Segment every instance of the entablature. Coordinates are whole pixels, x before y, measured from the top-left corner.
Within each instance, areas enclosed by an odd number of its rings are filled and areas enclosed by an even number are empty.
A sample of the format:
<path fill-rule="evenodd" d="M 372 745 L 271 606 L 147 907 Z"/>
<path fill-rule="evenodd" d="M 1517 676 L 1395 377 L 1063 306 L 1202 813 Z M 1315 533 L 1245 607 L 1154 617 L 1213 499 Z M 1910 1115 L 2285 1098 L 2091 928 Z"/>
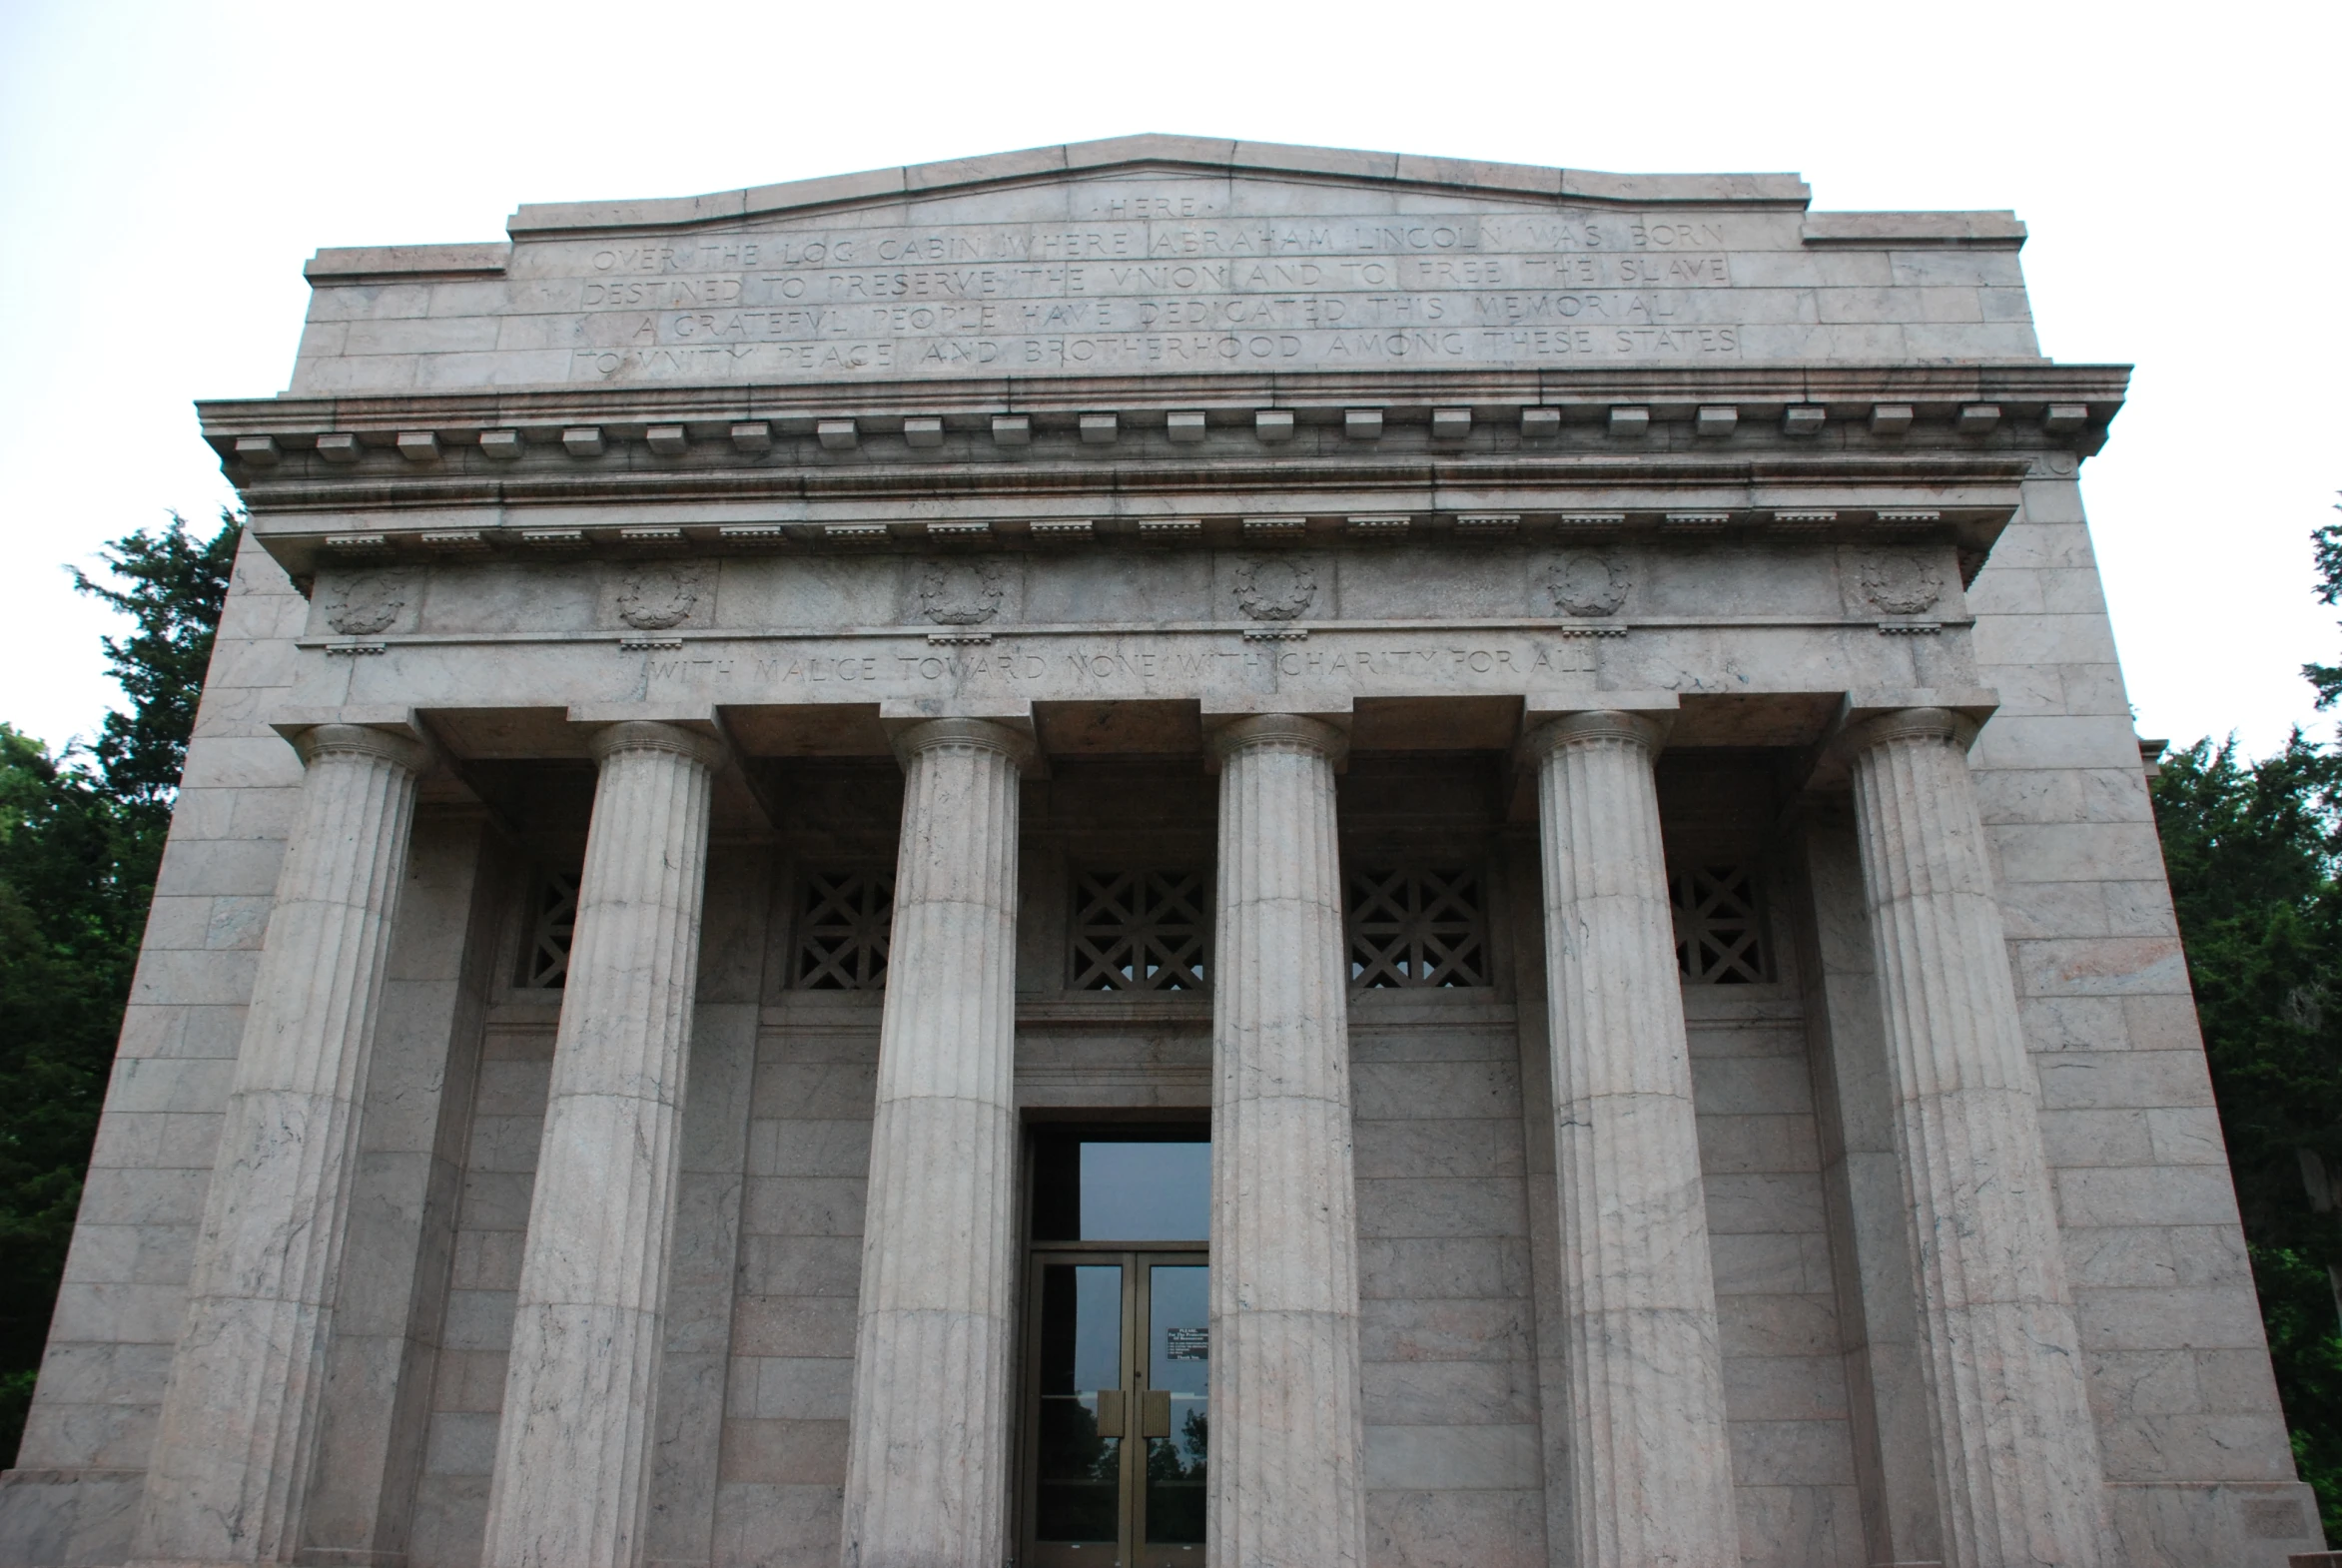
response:
<path fill-rule="evenodd" d="M 623 389 L 578 392 L 240 401 L 203 404 L 207 438 L 222 452 L 265 544 L 300 582 L 331 560 L 758 550 L 989 549 L 1127 542 L 1169 546 L 1246 540 L 1551 533 L 1562 538 L 1630 535 L 1943 536 L 1977 564 L 2015 507 L 2019 482 L 2043 460 L 2062 474 L 2101 443 L 2127 384 L 2123 368 L 2013 366 L 1713 375 L 1616 373 L 1573 379 L 1487 375 L 1122 382 L 1074 379 L 949 390 L 928 386 L 818 390 Z"/>

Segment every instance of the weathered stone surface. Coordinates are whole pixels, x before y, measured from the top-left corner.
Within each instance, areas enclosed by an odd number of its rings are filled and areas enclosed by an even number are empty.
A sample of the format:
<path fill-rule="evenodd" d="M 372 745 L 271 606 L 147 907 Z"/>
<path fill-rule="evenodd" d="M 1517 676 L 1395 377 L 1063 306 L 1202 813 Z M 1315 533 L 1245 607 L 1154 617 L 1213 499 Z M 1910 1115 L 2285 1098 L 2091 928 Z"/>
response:
<path fill-rule="evenodd" d="M 2056 1219 L 1998 913 L 1964 752 L 1973 729 L 1957 713 L 1914 708 L 1871 720 L 1852 737 L 1859 838 L 1883 999 L 1903 1189 L 1912 1217 L 1926 1386 L 1949 1559 L 1974 1564 L 2097 1563 L 2106 1549 L 2107 1516 L 2102 1473 L 2055 1228 Z"/>
<path fill-rule="evenodd" d="M 296 1325 L 328 1392 L 253 1470 L 284 1547 L 333 1561 L 818 1564 L 1026 1558 L 1034 1387 L 1017 1381 L 1025 1123 L 1216 1132 L 1215 1555 L 1259 1563 L 1695 1562 L 1807 1568 L 2087 1556 L 2102 1501 L 2115 1562 L 2275 1564 L 2321 1545 L 2287 1455 L 2076 474 L 2124 399 L 2127 372 L 2037 354 L 2009 214 L 1815 214 L 1792 176 L 1632 176 L 1145 136 L 672 201 L 523 208 L 504 243 L 321 252 L 292 392 L 200 410 L 253 519 L 227 604 L 20 1467 L 0 1487 L 0 1560 L 121 1563 L 148 1481 L 173 1475 L 172 1362 L 223 1249 L 200 1240 L 266 996 L 309 787 L 281 734 L 338 724 L 433 738 L 361 1131 L 334 1172 L 352 1211 L 339 1287 Z M 597 825 L 588 736 L 637 723 L 726 743 L 649 814 L 691 834 L 633 840 L 648 902 L 566 904 Z M 1862 868 L 1881 755 L 1827 745 L 1848 722 L 1925 707 L 1983 727 L 1890 851 L 1927 892 L 1879 904 Z M 1657 768 L 1607 752 L 1523 746 L 1554 714 L 1673 711 Z M 1239 749 L 1213 779 L 1211 734 L 1280 725 L 1349 750 Z M 1098 877 L 1184 890 L 1185 918 L 1076 893 Z M 1959 1177 L 1968 1133 L 2015 1155 L 2005 1191 Z M 1019 752 L 892 751 L 935 723 Z M 1920 1007 L 1911 986 L 1985 979 L 1989 1006 Z M 565 1305 L 608 1331 L 570 1356 L 546 1337 Z M 1627 1100 L 1655 1132 L 1604 1139 Z M 1591 830 L 1532 826 L 1575 801 Z"/>
<path fill-rule="evenodd" d="M 452 273 L 437 254 L 322 253 L 310 270 L 316 297 L 295 391 L 334 393 L 453 386 L 820 381 L 871 375 L 950 379 L 1092 371 L 1146 375 L 1506 366 L 1567 369 L 1644 364 L 1734 365 L 1768 360 L 2032 357 L 2037 353 L 2013 261 L 2023 230 L 2000 215 L 1897 215 L 1867 228 L 1823 227 L 1780 201 L 1733 202 L 1729 186 L 1681 181 L 1693 208 L 1661 212 L 1564 197 L 1560 171 L 1477 169 L 1422 186 L 1391 159 L 1346 166 L 1336 182 L 1297 179 L 1290 164 L 1239 152 L 1202 171 L 1132 146 L 1102 162 L 1054 148 L 1012 193 L 963 194 L 950 176 L 856 188 L 867 203 L 849 216 L 791 211 L 814 197 L 723 195 L 665 204 L 523 210 L 508 255 L 471 255 Z M 1940 219 L 1959 221 L 1957 260 L 1935 260 L 1900 290 L 1847 261 L 1947 243 Z M 643 236 L 643 223 L 698 225 L 684 235 Z M 1995 290 L 2014 294 L 2014 312 L 1986 308 Z"/>
<path fill-rule="evenodd" d="M 278 886 L 197 1248 L 187 1313 L 150 1456 L 136 1551 L 142 1559 L 263 1562 L 288 1558 L 300 1543 L 305 1491 L 316 1453 L 370 1060 L 423 749 L 409 738 L 354 726 L 330 725 L 308 731 L 297 741 L 307 765 L 301 805 Z"/>
<path fill-rule="evenodd" d="M 494 1568 L 535 1568 L 535 1564 L 628 1565 L 640 1560 L 652 1464 L 653 1393 L 659 1382 L 680 1148 L 686 1043 L 691 1033 L 706 862 L 712 740 L 669 725 L 630 722 L 611 725 L 592 738 L 600 769 L 577 902 L 576 928 L 520 1269 L 482 1561 Z"/>
<path fill-rule="evenodd" d="M 1343 1568 L 1364 1562 L 1363 1489 L 1369 1482 L 1359 1391 L 1358 1247 L 1333 770 L 1345 737 L 1314 717 L 1274 713 L 1236 719 L 1213 738 L 1220 765 L 1220 866 L 1215 945 L 1227 964 L 1215 986 L 1213 1027 L 1212 1421 L 1210 1548 L 1215 1560 L 1236 1563 L 1312 1562 Z"/>
<path fill-rule="evenodd" d="M 788 1479 L 845 1481 L 844 1561 L 873 1568 L 988 1567 L 1005 1555 L 1011 1393 L 1009 1374 L 1015 1265 L 1013 1015 L 1019 769 L 1029 745 L 1013 728 L 981 719 L 936 719 L 910 728 L 899 739 L 907 776 L 888 994 L 882 1032 L 855 1346 L 851 1447 L 841 1476 L 811 1475 L 792 1465 Z"/>
<path fill-rule="evenodd" d="M 1657 800 L 1650 771 L 1660 726 L 1640 715 L 1602 710 L 1552 719 L 1529 739 L 1537 758 L 1551 1011 L 1554 1126 L 1570 1393 L 1577 1561 L 1607 1566 L 1652 1562 L 1721 1568 L 1739 1561 L 1716 1298 L 1679 981 L 1672 959 Z"/>

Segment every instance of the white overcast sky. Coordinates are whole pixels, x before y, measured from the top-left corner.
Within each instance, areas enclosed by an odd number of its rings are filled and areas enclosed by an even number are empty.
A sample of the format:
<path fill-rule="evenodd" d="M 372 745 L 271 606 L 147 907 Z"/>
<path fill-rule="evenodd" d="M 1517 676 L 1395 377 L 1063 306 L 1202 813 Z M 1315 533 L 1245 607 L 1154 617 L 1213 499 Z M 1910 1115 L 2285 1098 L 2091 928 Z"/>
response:
<path fill-rule="evenodd" d="M 518 202 L 674 195 L 1150 130 L 1626 171 L 1800 171 L 1826 209 L 2013 208 L 2032 231 L 2023 258 L 2044 351 L 2059 361 L 2135 364 L 2132 395 L 2084 486 L 2141 732 L 2184 739 L 2236 730 L 2251 751 L 2270 750 L 2297 720 L 2327 734 L 2296 668 L 2342 654 L 2335 612 L 2314 604 L 2307 540 L 2342 489 L 2342 189 L 2334 78 L 2342 5 L 2274 4 L 1708 4 L 1687 0 L 1205 5 L 569 3 L 207 3 L 203 0 L 0 0 L 0 718 L 56 744 L 89 732 L 116 695 L 97 648 L 111 617 L 71 593 L 62 566 L 175 507 L 207 527 L 230 494 L 191 412 L 197 396 L 270 395 L 286 385 L 307 301 L 300 265 L 319 246 L 495 239 Z"/>

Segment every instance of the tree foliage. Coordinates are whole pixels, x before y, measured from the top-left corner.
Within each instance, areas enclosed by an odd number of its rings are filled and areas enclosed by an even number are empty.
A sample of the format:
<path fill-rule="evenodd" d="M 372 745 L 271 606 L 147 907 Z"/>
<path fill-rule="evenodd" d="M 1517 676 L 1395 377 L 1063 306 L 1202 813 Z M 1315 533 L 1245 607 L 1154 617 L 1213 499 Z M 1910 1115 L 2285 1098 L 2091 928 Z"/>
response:
<path fill-rule="evenodd" d="M 74 570 L 76 585 L 129 615 L 134 634 L 103 641 L 109 664 L 130 705 L 106 716 L 96 746 L 52 758 L 40 742 L 0 724 L 0 1276 L 10 1287 L 0 1293 L 0 1455 L 14 1455 L 45 1340 L 197 704 L 241 529 L 241 519 L 225 512 L 217 532 L 200 538 L 174 513 L 168 527 L 115 539 L 104 550 L 106 582 Z"/>
<path fill-rule="evenodd" d="M 2279 1390 L 2302 1477 L 2318 1490 L 2329 1539 L 2342 1539 L 2342 1338 L 2333 1270 L 2342 1266 L 2342 1214 L 2332 1210 L 2328 1175 L 2342 1182 L 2342 888 L 2335 882 L 2342 827 L 2336 811 L 2337 756 L 2294 732 L 2280 751 L 2256 762 L 2239 761 L 2233 741 L 2217 747 L 2204 740 L 2165 762 L 2151 789 Z"/>
<path fill-rule="evenodd" d="M 2316 593 L 2320 602 L 2329 606 L 2342 605 L 2342 524 L 2326 524 L 2312 533 L 2313 558 L 2319 581 Z M 2313 663 L 2303 665 L 2302 673 L 2317 691 L 2317 705 L 2320 710 L 2330 709 L 2342 695 L 2342 666 Z"/>
<path fill-rule="evenodd" d="M 2235 743 L 2199 742 L 2164 763 L 2152 786 L 2156 815 L 2273 1363 L 2301 1477 L 2317 1490 L 2328 1540 L 2342 1542 L 2342 748 L 2310 741 L 2297 728 L 2277 753 L 2254 762 L 2238 759 Z M 2342 605 L 2342 525 L 2328 524 L 2311 535 L 2321 603 Z M 2303 666 L 2323 710 L 2342 698 L 2342 664 Z"/>

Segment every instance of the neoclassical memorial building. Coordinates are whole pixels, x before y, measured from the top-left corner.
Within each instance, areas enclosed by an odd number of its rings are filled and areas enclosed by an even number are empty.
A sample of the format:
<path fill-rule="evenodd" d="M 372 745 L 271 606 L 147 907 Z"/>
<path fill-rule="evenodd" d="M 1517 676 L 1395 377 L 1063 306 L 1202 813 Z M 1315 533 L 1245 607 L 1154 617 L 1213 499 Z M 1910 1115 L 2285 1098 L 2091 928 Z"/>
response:
<path fill-rule="evenodd" d="M 2133 731 L 2076 484 L 2123 402 L 2127 372 L 2039 354 L 2008 213 L 1817 213 L 1794 175 L 1638 176 L 1143 136 L 672 200 L 521 207 L 504 242 L 321 251 L 290 392 L 199 410 L 252 519 L 219 638 L 29 1432 L 0 1490 L 0 1562 L 449 1568 L 2274 1568 L 2323 1544 L 2276 1402 Z"/>

